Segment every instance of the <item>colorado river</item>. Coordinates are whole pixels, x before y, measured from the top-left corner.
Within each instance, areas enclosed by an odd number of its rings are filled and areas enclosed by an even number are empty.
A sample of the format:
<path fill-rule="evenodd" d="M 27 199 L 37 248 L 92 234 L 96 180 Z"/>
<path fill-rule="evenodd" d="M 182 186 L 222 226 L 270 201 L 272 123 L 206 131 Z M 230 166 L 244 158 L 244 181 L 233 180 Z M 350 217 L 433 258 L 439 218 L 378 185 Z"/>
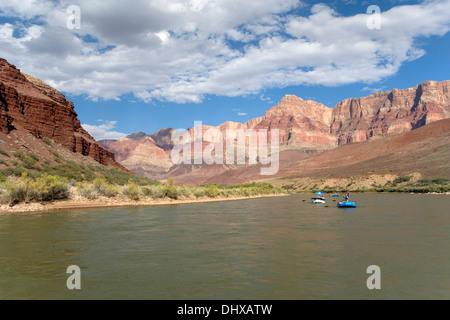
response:
<path fill-rule="evenodd" d="M 170 206 L 80 210 L 47 213 L 0 216 L 0 299 L 276 299 L 450 299 L 450 196 L 441 195 L 379 194 L 353 194 L 352 199 L 357 201 L 358 209 L 338 209 L 329 195 L 326 205 L 312 205 L 309 195 Z M 381 290 L 369 290 L 366 285 L 367 267 L 375 264 L 381 268 Z M 66 273 L 67 267 L 75 264 L 81 268 L 81 290 L 67 290 L 66 281 L 70 275 Z"/>

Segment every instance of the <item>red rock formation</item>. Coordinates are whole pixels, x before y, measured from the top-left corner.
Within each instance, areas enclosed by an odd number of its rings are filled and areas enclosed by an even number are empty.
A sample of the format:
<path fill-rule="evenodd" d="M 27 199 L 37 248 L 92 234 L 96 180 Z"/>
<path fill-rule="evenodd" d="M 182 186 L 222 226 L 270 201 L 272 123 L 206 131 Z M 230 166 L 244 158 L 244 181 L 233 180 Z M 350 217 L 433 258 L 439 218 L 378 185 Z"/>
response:
<path fill-rule="evenodd" d="M 173 165 L 170 159 L 170 152 L 171 148 L 166 151 L 158 145 L 152 137 L 143 133 L 138 133 L 123 138 L 116 141 L 100 141 L 98 142 L 115 154 L 118 161 L 128 169 L 140 175 L 155 178 L 165 178 L 163 173 L 167 171 Z M 159 135 L 155 134 L 162 146 L 166 148 L 167 138 L 160 131 Z M 167 133 L 171 132 L 171 129 L 164 132 Z M 167 136 L 170 142 L 171 135 Z"/>
<path fill-rule="evenodd" d="M 279 185 L 291 184 L 297 178 L 313 177 L 321 179 L 334 178 L 344 178 L 354 176 L 367 176 L 371 174 L 383 174 L 406 175 L 413 173 L 419 173 L 425 177 L 450 177 L 450 165 L 448 161 L 450 154 L 450 119 L 444 119 L 422 127 L 416 130 L 412 130 L 398 134 L 392 134 L 379 139 L 373 139 L 360 143 L 347 144 L 331 150 L 314 155 L 308 155 L 299 151 L 281 151 L 280 156 L 280 169 L 276 176 L 260 177 L 260 165 L 250 166 L 238 166 L 234 168 L 218 168 L 218 166 L 204 166 L 191 172 L 186 171 L 174 177 L 176 184 L 189 184 L 193 185 L 206 184 L 225 184 L 229 185 L 262 179 L 270 179 L 270 182 Z M 216 175 L 210 173 L 215 169 Z"/>
<path fill-rule="evenodd" d="M 399 133 L 411 130 L 432 122 L 448 118 L 450 117 L 450 81 L 437 82 L 433 81 L 427 81 L 415 87 L 403 90 L 395 89 L 391 91 L 376 93 L 363 98 L 352 99 L 348 99 L 341 102 L 334 108 L 331 129 L 330 133 L 337 138 L 338 145 L 341 145 L 354 142 L 363 142 L 374 136 L 393 133 Z"/>
<path fill-rule="evenodd" d="M 114 154 L 98 144 L 82 127 L 75 111 L 73 103 L 69 101 L 59 92 L 36 78 L 26 75 L 5 60 L 0 58 L 0 131 L 7 134 L 15 130 L 25 130 L 38 138 L 48 137 L 70 150 L 92 158 L 101 164 L 127 171 L 123 166 L 116 162 Z"/>
<path fill-rule="evenodd" d="M 281 150 L 300 150 L 311 154 L 333 149 L 339 146 L 356 142 L 363 142 L 375 137 L 405 132 L 442 119 L 450 118 L 450 81 L 437 82 L 427 81 L 415 87 L 403 90 L 395 89 L 391 91 L 376 93 L 363 98 L 356 98 L 344 100 L 333 108 L 329 108 L 322 104 L 310 100 L 306 101 L 293 95 L 286 95 L 278 105 L 273 107 L 267 111 L 264 117 L 253 119 L 246 123 L 226 122 L 216 127 L 202 125 L 203 133 L 210 128 L 217 128 L 223 132 L 228 129 L 242 129 L 269 130 L 279 129 Z M 149 146 L 147 159 L 143 154 L 139 153 L 139 157 L 123 151 L 124 145 L 118 148 L 114 146 L 108 148 L 117 154 L 123 164 L 136 172 L 135 168 L 140 167 L 139 160 L 152 166 L 155 170 L 161 169 L 163 174 L 169 173 L 175 176 L 180 172 L 184 175 L 189 175 L 189 170 L 199 177 L 188 177 L 187 181 L 191 182 L 197 178 L 201 179 L 202 171 L 198 171 L 198 166 L 184 166 L 182 171 L 175 168 L 167 169 L 170 165 L 170 152 L 174 146 L 171 140 L 172 129 L 163 129 L 150 136 L 154 140 L 150 142 L 142 140 Z M 121 139 L 120 144 L 128 144 L 134 151 L 139 143 L 131 142 Z M 160 155 L 153 158 L 153 148 L 160 148 Z M 156 160 L 165 160 L 159 169 L 154 166 Z M 233 169 L 229 167 L 218 166 L 215 170 L 220 171 Z M 130 157 L 134 157 L 132 168 L 126 162 Z M 194 128 L 190 128 L 191 139 L 194 140 Z M 203 150 L 208 144 L 207 140 L 203 145 Z M 209 177 L 214 170 L 208 170 Z"/>
<path fill-rule="evenodd" d="M 263 129 L 273 130 L 278 128 L 280 136 L 280 145 L 293 146 L 309 149 L 315 149 L 330 148 L 335 145 L 335 138 L 330 135 L 330 126 L 332 115 L 332 110 L 324 105 L 310 100 L 306 101 L 293 95 L 286 95 L 278 105 L 268 110 L 262 120 L 255 128 L 256 130 Z"/>

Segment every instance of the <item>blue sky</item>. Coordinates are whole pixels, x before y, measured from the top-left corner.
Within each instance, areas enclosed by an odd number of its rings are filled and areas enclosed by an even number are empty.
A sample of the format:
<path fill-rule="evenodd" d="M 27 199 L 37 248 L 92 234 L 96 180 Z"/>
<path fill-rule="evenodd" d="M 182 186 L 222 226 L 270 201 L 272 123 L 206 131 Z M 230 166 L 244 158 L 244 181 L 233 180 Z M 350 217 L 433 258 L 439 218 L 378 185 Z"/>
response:
<path fill-rule="evenodd" d="M 139 131 L 152 133 L 162 128 L 188 128 L 197 120 L 209 125 L 217 125 L 226 121 L 244 122 L 262 115 L 285 95 L 290 94 L 320 102 L 330 107 L 347 98 L 365 96 L 375 91 L 408 88 L 427 80 L 448 81 L 450 68 L 450 0 L 420 1 L 364 1 L 338 0 L 325 2 L 290 0 L 242 1 L 234 0 L 211 1 L 205 0 L 134 0 L 132 5 L 127 1 L 49 0 L 0 0 L 0 55 L 25 72 L 37 77 L 61 91 L 73 102 L 83 126 L 97 139 L 116 138 Z M 81 28 L 73 30 L 67 27 L 69 5 L 77 5 L 81 10 Z M 381 10 L 380 29 L 368 29 L 367 7 L 377 5 Z"/>

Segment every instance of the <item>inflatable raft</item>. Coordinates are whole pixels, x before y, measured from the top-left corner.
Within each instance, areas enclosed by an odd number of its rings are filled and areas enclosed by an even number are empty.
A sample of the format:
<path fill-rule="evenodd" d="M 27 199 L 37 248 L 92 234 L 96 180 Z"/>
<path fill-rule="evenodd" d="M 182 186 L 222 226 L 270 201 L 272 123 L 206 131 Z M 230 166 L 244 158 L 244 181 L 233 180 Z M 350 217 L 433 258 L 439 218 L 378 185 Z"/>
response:
<path fill-rule="evenodd" d="M 318 204 L 325 204 L 326 202 L 326 198 L 322 197 L 314 197 L 312 198 L 313 202 L 313 203 Z"/>
<path fill-rule="evenodd" d="M 348 201 L 342 201 L 344 202 L 339 202 L 337 206 L 341 208 L 356 208 L 357 206 L 354 202 Z"/>

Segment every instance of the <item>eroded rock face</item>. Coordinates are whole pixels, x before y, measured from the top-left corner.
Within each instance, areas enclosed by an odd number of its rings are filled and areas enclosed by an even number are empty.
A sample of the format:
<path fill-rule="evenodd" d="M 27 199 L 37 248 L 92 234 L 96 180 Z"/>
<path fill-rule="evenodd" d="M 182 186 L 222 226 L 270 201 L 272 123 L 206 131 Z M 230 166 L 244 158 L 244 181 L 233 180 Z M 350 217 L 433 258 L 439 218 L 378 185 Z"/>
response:
<path fill-rule="evenodd" d="M 338 145 L 348 144 L 354 142 L 363 142 L 374 136 L 395 133 L 400 133 L 423 126 L 432 122 L 448 118 L 450 117 L 450 96 L 449 91 L 450 85 L 450 81 L 437 82 L 433 81 L 427 81 L 415 87 L 403 90 L 395 89 L 391 91 L 376 93 L 363 98 L 348 99 L 341 102 L 333 109 L 333 116 L 330 134 L 336 137 Z"/>
<path fill-rule="evenodd" d="M 306 101 L 298 97 L 291 95 L 285 96 L 278 105 L 273 107 L 267 111 L 264 117 L 252 119 L 246 123 L 226 122 L 216 127 L 203 125 L 202 129 L 205 133 L 208 129 L 216 128 L 223 132 L 228 129 L 243 129 L 268 130 L 269 136 L 271 130 L 278 129 L 280 136 L 280 144 L 283 150 L 294 149 L 313 154 L 347 144 L 366 141 L 374 137 L 382 137 L 387 134 L 394 134 L 409 131 L 439 120 L 450 118 L 450 81 L 437 82 L 427 81 L 413 88 L 375 93 L 363 98 L 346 99 L 332 108 L 310 100 Z M 194 166 L 184 167 L 181 171 L 171 165 L 170 153 L 174 146 L 171 140 L 173 129 L 162 129 L 156 133 L 148 136 L 142 133 L 136 134 L 112 143 L 107 143 L 107 148 L 117 154 L 120 162 L 135 172 L 141 173 L 146 172 L 152 175 L 157 171 L 164 174 L 169 173 L 175 175 L 179 172 L 186 174 L 190 169 L 195 175 L 198 168 Z M 194 128 L 189 128 L 191 138 L 194 142 Z M 205 139 L 203 150 L 211 141 Z M 228 170 L 231 168 L 222 168 L 219 170 Z"/>
<path fill-rule="evenodd" d="M 128 169 L 140 175 L 157 179 L 164 178 L 164 173 L 173 165 L 170 159 L 170 155 L 172 147 L 169 147 L 171 140 L 171 130 L 165 130 L 150 136 L 142 133 L 134 134 L 115 141 L 99 141 L 99 143 L 107 148 L 115 154 L 118 161 Z M 160 145 L 156 144 L 158 140 Z M 155 136 L 156 140 L 151 136 Z"/>
<path fill-rule="evenodd" d="M 427 81 L 417 86 L 403 90 L 395 89 L 391 91 L 376 93 L 363 98 L 346 99 L 338 104 L 333 108 L 329 108 L 319 103 L 312 101 L 305 101 L 300 98 L 291 95 L 285 96 L 279 104 L 267 111 L 265 116 L 255 128 L 262 129 L 280 129 L 280 145 L 304 147 L 314 149 L 327 149 L 354 142 L 363 142 L 375 136 L 408 131 L 439 120 L 450 118 L 450 81 L 437 82 L 433 81 Z"/>
<path fill-rule="evenodd" d="M 36 78 L 26 75 L 5 60 L 0 58 L 0 130 L 7 134 L 15 130 L 25 130 L 38 138 L 48 137 L 72 151 L 91 157 L 101 164 L 127 171 L 123 166 L 116 162 L 114 154 L 98 144 L 82 127 L 75 111 L 73 103 L 69 101 L 59 92 Z"/>
<path fill-rule="evenodd" d="M 268 110 L 262 120 L 255 128 L 256 130 L 263 129 L 271 130 L 278 129 L 280 136 L 280 145 L 302 147 L 307 149 L 330 148 L 335 145 L 335 138 L 330 135 L 330 125 L 332 117 L 332 110 L 324 105 L 310 100 L 306 101 L 293 95 L 286 95 L 278 105 Z"/>

